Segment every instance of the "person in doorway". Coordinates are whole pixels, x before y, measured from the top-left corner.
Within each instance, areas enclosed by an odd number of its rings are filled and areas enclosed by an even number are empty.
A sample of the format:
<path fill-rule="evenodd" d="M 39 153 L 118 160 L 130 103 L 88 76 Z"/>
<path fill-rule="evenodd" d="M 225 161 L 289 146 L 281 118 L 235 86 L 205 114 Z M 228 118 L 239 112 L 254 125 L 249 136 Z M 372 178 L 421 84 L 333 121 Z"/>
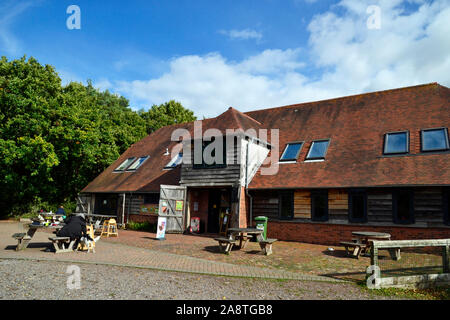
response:
<path fill-rule="evenodd" d="M 62 205 L 57 209 L 56 213 L 57 215 L 61 215 L 66 216 L 66 213 L 63 206 Z"/>

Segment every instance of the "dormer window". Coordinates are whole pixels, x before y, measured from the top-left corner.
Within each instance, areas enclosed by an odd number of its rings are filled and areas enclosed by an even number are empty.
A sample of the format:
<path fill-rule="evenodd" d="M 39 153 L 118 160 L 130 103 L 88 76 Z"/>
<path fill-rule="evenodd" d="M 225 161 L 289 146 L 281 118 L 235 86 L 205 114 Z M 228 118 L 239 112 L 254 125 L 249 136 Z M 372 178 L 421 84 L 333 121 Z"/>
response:
<path fill-rule="evenodd" d="M 318 160 L 325 159 L 325 157 L 329 144 L 330 140 L 317 140 L 312 142 L 310 149 L 306 158 L 306 160 Z"/>
<path fill-rule="evenodd" d="M 449 149 L 449 144 L 448 133 L 446 128 L 439 128 L 435 129 L 427 129 L 421 131 L 422 143 L 422 151 L 443 151 Z"/>
<path fill-rule="evenodd" d="M 408 153 L 409 151 L 409 132 L 407 131 L 403 131 L 405 132 L 400 132 L 386 133 L 385 137 L 384 146 L 384 154 L 401 154 Z"/>
<path fill-rule="evenodd" d="M 114 171 L 118 171 L 120 172 L 125 170 L 136 158 L 137 157 L 131 157 L 127 159 L 120 164 Z"/>
<path fill-rule="evenodd" d="M 183 154 L 182 153 L 178 153 L 177 155 L 173 157 L 169 163 L 163 168 L 166 169 L 171 169 L 176 167 L 182 163 L 182 158 Z"/>
<path fill-rule="evenodd" d="M 294 143 L 289 143 L 287 144 L 283 153 L 281 156 L 280 161 L 296 161 L 300 152 L 303 142 L 296 142 Z"/>
<path fill-rule="evenodd" d="M 148 156 L 144 156 L 139 158 L 125 171 L 135 171 L 150 157 Z"/>

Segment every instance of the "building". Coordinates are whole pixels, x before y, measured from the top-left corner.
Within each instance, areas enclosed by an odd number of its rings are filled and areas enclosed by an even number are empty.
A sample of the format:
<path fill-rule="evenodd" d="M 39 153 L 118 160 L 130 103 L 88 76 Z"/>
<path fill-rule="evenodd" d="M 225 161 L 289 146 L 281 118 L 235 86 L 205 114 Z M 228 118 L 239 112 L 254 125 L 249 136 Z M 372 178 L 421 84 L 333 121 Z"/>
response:
<path fill-rule="evenodd" d="M 231 213 L 230 225 L 243 227 L 251 225 L 254 217 L 262 215 L 269 217 L 268 236 L 280 239 L 327 244 L 334 244 L 349 237 L 350 231 L 362 229 L 392 233 L 393 239 L 434 238 L 448 238 L 450 234 L 449 209 L 450 179 L 450 154 L 448 130 L 450 122 L 450 88 L 435 83 L 402 88 L 242 113 L 232 107 L 217 117 L 200 121 L 163 127 L 133 145 L 115 162 L 81 191 L 93 213 L 118 215 L 119 221 L 155 221 L 160 196 L 161 186 L 181 186 L 186 190 L 180 228 L 180 232 L 189 227 L 190 217 L 199 217 L 202 222 L 201 230 L 211 233 L 219 232 L 221 218 L 226 211 Z M 220 139 L 225 147 L 223 155 L 207 146 L 220 146 Z M 208 142 L 211 133 L 216 135 L 212 142 Z M 188 145 L 194 152 L 186 152 Z"/>

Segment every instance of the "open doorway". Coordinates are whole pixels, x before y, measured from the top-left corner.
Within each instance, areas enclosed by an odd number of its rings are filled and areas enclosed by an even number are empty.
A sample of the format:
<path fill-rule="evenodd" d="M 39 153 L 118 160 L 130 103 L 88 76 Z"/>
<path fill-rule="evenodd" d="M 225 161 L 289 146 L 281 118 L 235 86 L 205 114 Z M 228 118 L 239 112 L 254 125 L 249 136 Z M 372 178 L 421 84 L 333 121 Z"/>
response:
<path fill-rule="evenodd" d="M 231 188 L 215 188 L 213 189 L 209 189 L 208 206 L 208 218 L 207 229 L 209 233 L 219 233 L 219 230 L 221 215 L 231 211 Z"/>

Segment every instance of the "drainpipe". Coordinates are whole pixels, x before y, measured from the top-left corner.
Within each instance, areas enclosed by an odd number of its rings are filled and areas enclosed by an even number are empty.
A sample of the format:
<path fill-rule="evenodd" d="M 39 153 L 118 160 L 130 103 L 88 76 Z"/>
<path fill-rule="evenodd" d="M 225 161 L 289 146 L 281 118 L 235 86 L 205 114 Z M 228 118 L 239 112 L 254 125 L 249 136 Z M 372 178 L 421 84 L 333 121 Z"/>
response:
<path fill-rule="evenodd" d="M 246 153 L 246 159 L 245 178 L 245 192 L 246 196 L 248 196 L 250 200 L 249 207 L 249 217 L 250 223 L 252 226 L 252 220 L 253 210 L 252 205 L 253 207 L 253 199 L 251 195 L 249 194 L 248 189 L 248 167 L 249 155 L 249 151 L 250 139 L 249 139 L 247 144 Z"/>
<path fill-rule="evenodd" d="M 122 226 L 126 225 L 125 224 L 124 222 L 125 210 L 125 205 L 126 195 L 127 194 L 123 193 L 123 197 L 122 212 Z"/>
<path fill-rule="evenodd" d="M 132 192 L 128 193 L 130 194 L 130 198 L 128 208 L 127 217 L 127 221 L 128 221 L 130 213 L 132 200 Z"/>

